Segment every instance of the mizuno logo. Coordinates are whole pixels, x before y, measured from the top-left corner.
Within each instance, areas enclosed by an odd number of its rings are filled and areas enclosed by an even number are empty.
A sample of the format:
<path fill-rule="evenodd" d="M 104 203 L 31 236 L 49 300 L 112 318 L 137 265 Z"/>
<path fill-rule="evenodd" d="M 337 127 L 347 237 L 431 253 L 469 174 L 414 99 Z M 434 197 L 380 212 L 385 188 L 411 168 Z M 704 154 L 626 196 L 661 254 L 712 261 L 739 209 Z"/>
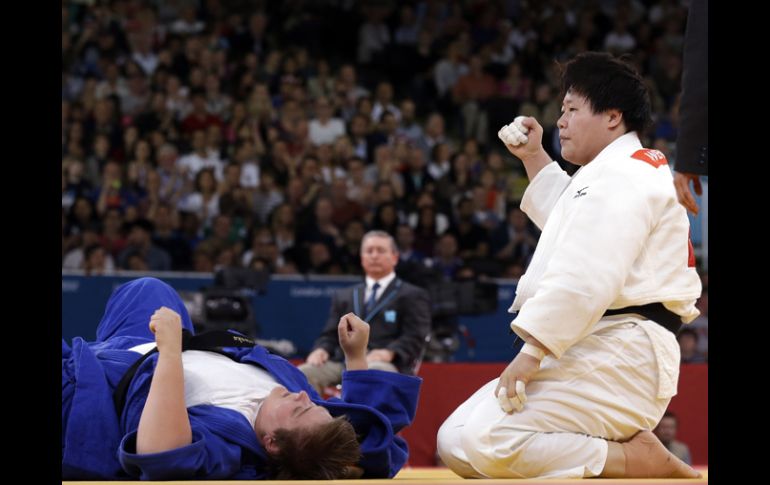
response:
<path fill-rule="evenodd" d="M 586 187 L 579 189 L 574 196 L 573 199 L 576 198 L 586 195 L 588 194 L 585 192 L 588 187 L 587 185 Z"/>

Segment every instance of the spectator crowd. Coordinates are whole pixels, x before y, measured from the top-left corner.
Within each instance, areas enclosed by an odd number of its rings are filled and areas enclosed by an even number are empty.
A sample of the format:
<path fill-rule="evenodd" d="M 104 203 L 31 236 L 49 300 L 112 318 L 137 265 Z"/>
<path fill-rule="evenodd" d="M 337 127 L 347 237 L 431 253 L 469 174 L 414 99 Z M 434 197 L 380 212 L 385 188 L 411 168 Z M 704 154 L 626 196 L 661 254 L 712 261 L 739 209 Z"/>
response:
<path fill-rule="evenodd" d="M 471 0 L 255 1 L 199 0 L 63 0 L 62 9 L 62 268 L 83 270 L 88 274 L 110 274 L 118 270 L 211 272 L 221 268 L 246 267 L 278 274 L 362 274 L 358 251 L 364 232 L 378 228 L 396 237 L 402 260 L 435 268 L 449 278 L 482 276 L 517 278 L 526 270 L 540 233 L 518 207 L 528 181 L 521 162 L 510 155 L 495 136 L 498 128 L 520 114 L 535 116 L 543 126 L 546 149 L 568 172 L 576 168 L 561 159 L 556 121 L 560 114 L 557 63 L 587 49 L 629 56 L 649 85 L 656 124 L 642 136 L 643 145 L 660 150 L 674 163 L 686 4 L 676 0 Z M 701 331 L 693 352 L 704 351 Z"/>

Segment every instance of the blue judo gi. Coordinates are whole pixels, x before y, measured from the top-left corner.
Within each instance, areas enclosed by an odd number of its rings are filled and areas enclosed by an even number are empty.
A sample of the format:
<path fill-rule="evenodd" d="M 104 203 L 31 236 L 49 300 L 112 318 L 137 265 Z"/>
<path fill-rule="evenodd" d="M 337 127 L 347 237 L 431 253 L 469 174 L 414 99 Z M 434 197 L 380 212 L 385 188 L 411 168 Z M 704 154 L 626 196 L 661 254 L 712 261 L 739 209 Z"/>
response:
<path fill-rule="evenodd" d="M 125 372 L 141 356 L 129 348 L 155 340 L 148 326 L 151 314 L 163 305 L 181 314 L 183 328 L 193 332 L 193 326 L 183 303 L 174 289 L 156 278 L 140 278 L 118 287 L 109 299 L 104 315 L 97 329 L 97 342 L 88 342 L 76 337 L 70 347 L 62 340 L 62 479 L 141 479 L 145 480 L 196 479 L 268 479 L 267 456 L 247 419 L 236 411 L 209 405 L 198 405 L 187 408 L 194 438 L 190 445 L 159 453 L 138 455 L 135 451 L 136 432 L 157 360 L 157 353 L 140 365 L 128 389 L 125 407 L 119 417 L 113 402 L 113 391 Z M 306 391 L 314 402 L 325 407 L 332 416 L 346 415 L 357 431 L 363 456 L 358 465 L 364 469 L 364 478 L 393 477 L 405 463 L 408 455 L 407 443 L 395 434 L 410 423 L 414 417 L 422 378 L 374 370 L 348 371 L 343 375 L 342 398 L 321 399 L 302 373 L 289 362 L 258 345 L 252 348 L 224 348 L 226 352 L 238 361 L 261 366 L 291 392 Z"/>

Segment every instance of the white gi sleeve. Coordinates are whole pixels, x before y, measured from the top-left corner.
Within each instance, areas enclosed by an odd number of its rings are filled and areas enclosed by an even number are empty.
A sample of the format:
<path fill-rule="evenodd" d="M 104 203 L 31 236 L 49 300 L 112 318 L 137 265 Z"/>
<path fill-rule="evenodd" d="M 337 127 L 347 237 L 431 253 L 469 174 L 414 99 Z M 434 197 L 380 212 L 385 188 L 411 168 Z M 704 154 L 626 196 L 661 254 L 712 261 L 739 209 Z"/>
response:
<path fill-rule="evenodd" d="M 555 162 L 551 162 L 538 172 L 525 191 L 521 203 L 520 207 L 536 225 L 541 231 L 544 227 L 547 219 L 564 189 L 570 183 L 570 176 Z"/>

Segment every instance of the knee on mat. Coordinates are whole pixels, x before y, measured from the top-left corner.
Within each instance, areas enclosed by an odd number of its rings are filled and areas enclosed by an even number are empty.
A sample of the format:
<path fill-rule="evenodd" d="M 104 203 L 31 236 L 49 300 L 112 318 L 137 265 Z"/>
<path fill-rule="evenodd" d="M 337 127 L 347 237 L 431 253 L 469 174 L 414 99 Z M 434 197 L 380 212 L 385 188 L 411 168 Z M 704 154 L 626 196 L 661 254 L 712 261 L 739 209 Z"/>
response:
<path fill-rule="evenodd" d="M 468 456 L 474 468 L 490 478 L 529 478 L 539 476 L 541 472 L 540 465 L 532 461 L 532 454 L 527 451 L 535 433 L 530 431 L 506 429 L 497 430 L 476 426 L 466 426 L 463 431 L 462 439 L 463 447 Z"/>
<path fill-rule="evenodd" d="M 452 451 L 454 447 L 460 447 L 460 432 L 462 428 L 452 425 L 445 421 L 438 430 L 437 437 L 437 452 L 442 461 L 452 469 L 452 463 L 454 459 Z"/>
<path fill-rule="evenodd" d="M 460 439 L 461 427 L 450 423 L 448 419 L 440 428 L 437 435 L 437 454 L 440 461 L 451 470 L 458 475 L 464 478 L 484 478 L 470 465 L 462 449 Z"/>

